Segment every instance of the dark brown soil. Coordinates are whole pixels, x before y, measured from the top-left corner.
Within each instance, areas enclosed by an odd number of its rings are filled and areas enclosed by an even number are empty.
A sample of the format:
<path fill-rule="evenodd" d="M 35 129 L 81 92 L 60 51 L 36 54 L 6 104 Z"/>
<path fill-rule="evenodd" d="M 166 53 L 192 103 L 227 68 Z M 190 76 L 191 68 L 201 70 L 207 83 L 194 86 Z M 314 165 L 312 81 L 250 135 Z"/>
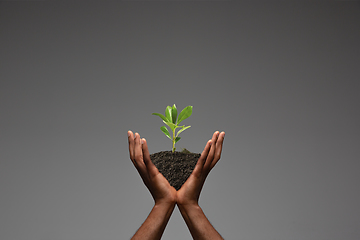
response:
<path fill-rule="evenodd" d="M 150 155 L 151 160 L 158 169 L 161 174 L 167 179 L 171 186 L 173 186 L 176 190 L 180 189 L 192 172 L 201 154 L 194 153 L 190 153 L 176 152 L 172 153 L 172 151 L 164 151 L 156 153 Z"/>

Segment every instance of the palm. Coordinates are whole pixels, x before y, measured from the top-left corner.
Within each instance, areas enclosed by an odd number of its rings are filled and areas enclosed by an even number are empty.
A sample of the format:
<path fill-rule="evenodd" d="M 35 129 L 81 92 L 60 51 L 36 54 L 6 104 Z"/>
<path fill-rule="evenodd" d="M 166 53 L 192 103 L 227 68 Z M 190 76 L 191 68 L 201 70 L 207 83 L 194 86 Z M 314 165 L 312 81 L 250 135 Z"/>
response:
<path fill-rule="evenodd" d="M 190 176 L 184 184 L 177 192 L 177 202 L 178 204 L 182 204 L 197 203 L 198 201 L 201 190 L 203 183 L 203 182 L 200 177 L 195 176 L 195 174 L 191 174 Z"/>
<path fill-rule="evenodd" d="M 134 165 L 138 171 L 142 179 L 146 186 L 149 190 L 154 199 L 155 203 L 175 203 L 176 199 L 176 190 L 172 187 L 170 185 L 163 175 L 161 174 L 152 162 L 150 158 L 149 149 L 148 151 L 147 143 L 145 139 L 140 139 L 140 135 L 137 133 L 135 133 L 135 138 L 131 131 L 128 132 L 129 146 L 129 150 L 130 158 Z"/>
<path fill-rule="evenodd" d="M 215 165 L 220 158 L 222 147 L 222 145 L 225 133 L 223 131 L 220 135 L 219 132 L 215 132 L 211 140 L 207 142 L 207 143 L 193 171 L 191 175 L 177 193 L 177 203 L 181 205 L 192 204 L 198 204 L 200 193 L 204 183 L 207 176 L 211 170 Z M 217 140 L 219 136 L 219 142 Z"/>
<path fill-rule="evenodd" d="M 151 182 L 151 184 L 146 184 L 152 195 L 154 199 L 159 202 L 171 202 L 176 200 L 177 194 L 175 188 L 172 187 L 163 175 L 159 172 L 158 173 L 153 176 L 153 177 L 149 179 Z"/>

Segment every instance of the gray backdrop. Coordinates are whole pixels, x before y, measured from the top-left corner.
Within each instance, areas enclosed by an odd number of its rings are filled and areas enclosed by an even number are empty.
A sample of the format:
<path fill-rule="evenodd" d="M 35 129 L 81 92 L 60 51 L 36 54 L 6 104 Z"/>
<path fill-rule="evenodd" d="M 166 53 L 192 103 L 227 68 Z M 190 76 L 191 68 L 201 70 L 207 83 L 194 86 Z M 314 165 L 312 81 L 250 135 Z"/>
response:
<path fill-rule="evenodd" d="M 181 109 L 188 105 L 194 105 L 193 115 L 183 123 L 192 127 L 183 133 L 177 147 L 185 147 L 194 152 L 200 152 L 215 130 L 226 131 L 222 159 L 210 174 L 202 192 L 200 204 L 213 225 L 226 239 L 267 240 L 298 240 L 360 239 L 360 162 L 359 92 L 360 66 L 360 3 L 274 3 L 192 2 L 82 2 L 69 3 L 0 2 L 0 240 L 98 240 L 129 239 L 145 219 L 154 203 L 128 156 L 127 130 L 137 131 L 147 139 L 151 153 L 171 149 L 171 143 L 159 129 L 163 122 L 151 112 L 163 112 L 167 105 L 175 104 Z M 192 238 L 176 207 L 162 239 L 182 240 Z"/>

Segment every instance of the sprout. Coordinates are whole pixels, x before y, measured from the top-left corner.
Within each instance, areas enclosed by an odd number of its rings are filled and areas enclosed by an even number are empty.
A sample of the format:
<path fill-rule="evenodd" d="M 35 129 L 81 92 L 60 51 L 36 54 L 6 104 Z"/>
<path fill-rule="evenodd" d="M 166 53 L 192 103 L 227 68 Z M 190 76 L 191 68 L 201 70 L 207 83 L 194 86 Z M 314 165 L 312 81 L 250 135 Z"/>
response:
<path fill-rule="evenodd" d="M 172 132 L 172 138 L 166 126 L 163 126 L 160 128 L 163 133 L 171 140 L 172 140 L 172 152 L 175 152 L 175 143 L 179 141 L 181 137 L 178 137 L 179 134 L 185 130 L 191 127 L 192 126 L 179 126 L 180 122 L 181 122 L 190 116 L 191 116 L 193 106 L 188 106 L 183 109 L 180 113 L 181 114 L 177 115 L 177 109 L 175 105 L 175 103 L 172 107 L 168 105 L 165 111 L 165 116 L 161 114 L 157 113 L 152 113 L 152 115 L 156 115 L 160 117 L 167 126 L 169 126 Z M 176 134 L 175 133 L 176 128 L 180 128 Z"/>

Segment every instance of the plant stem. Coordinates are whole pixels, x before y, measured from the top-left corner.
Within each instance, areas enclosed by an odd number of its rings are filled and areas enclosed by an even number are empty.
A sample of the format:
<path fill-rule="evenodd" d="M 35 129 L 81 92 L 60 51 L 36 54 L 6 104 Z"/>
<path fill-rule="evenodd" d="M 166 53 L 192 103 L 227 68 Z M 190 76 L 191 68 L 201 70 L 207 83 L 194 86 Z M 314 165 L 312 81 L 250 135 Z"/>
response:
<path fill-rule="evenodd" d="M 172 151 L 174 154 L 175 150 L 175 128 L 173 131 L 173 136 L 172 143 L 173 141 Z"/>

